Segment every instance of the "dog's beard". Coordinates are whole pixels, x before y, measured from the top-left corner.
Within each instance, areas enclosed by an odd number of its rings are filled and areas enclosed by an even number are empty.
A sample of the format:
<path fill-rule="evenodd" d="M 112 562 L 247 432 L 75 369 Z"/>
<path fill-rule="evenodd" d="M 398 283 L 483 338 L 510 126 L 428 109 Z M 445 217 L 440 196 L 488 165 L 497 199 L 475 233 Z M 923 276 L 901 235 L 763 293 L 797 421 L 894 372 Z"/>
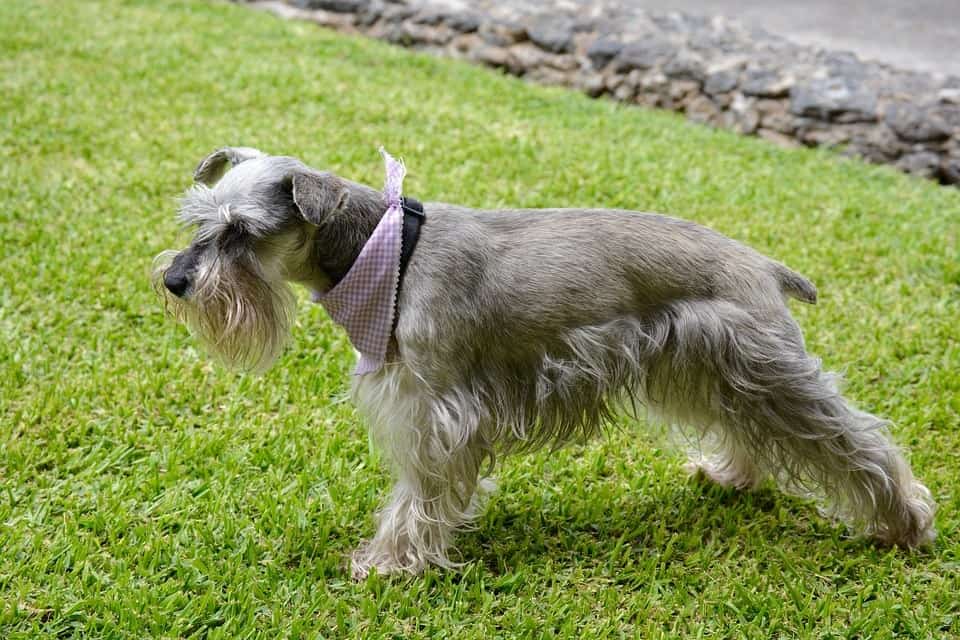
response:
<path fill-rule="evenodd" d="M 265 371 L 280 354 L 288 339 L 295 314 L 296 299 L 289 286 L 280 279 L 269 279 L 264 276 L 257 262 L 249 255 L 228 260 L 218 258 L 211 264 L 201 266 L 198 276 L 183 299 L 175 296 L 164 287 L 163 276 L 177 252 L 167 251 L 156 257 L 152 274 L 153 287 L 164 300 L 167 311 L 179 321 L 184 323 L 205 348 L 227 366 L 257 372 Z"/>

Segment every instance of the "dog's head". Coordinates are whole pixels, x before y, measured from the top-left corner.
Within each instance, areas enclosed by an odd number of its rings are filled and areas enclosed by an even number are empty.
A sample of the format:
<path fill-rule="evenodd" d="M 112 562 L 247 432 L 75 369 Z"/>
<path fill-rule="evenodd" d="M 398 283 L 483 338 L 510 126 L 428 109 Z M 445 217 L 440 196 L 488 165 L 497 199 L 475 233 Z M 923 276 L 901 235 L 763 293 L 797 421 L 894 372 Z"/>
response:
<path fill-rule="evenodd" d="M 294 158 L 267 155 L 253 148 L 220 148 L 201 161 L 194 173 L 195 184 L 182 198 L 178 219 L 196 232 L 189 246 L 181 252 L 165 251 L 155 258 L 152 280 L 168 309 L 226 364 L 263 371 L 279 355 L 289 335 L 295 312 L 295 297 L 288 283 L 296 282 L 322 292 L 349 267 L 355 236 L 362 237 L 362 230 L 347 224 L 352 231 L 343 234 L 332 221 L 349 208 L 352 194 L 365 211 L 381 208 L 381 202 L 371 190 L 328 173 L 315 171 Z"/>

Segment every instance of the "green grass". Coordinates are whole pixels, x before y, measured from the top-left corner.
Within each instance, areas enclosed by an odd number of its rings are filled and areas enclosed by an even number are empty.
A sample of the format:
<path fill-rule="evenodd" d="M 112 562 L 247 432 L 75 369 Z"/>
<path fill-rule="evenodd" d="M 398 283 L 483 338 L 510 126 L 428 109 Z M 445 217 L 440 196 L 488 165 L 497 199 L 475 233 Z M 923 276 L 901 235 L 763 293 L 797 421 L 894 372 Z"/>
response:
<path fill-rule="evenodd" d="M 5 1 L 0 11 L 0 638 L 553 637 L 955 637 L 960 635 L 960 328 L 960 192 L 807 150 L 790 151 L 687 124 L 675 115 L 625 108 L 559 90 L 534 87 L 488 71 L 280 20 L 238 6 L 195 2 Z M 677 450 L 633 423 L 589 446 L 507 460 L 499 470 L 501 488 L 475 531 L 460 536 L 464 570 L 352 583 L 342 565 L 349 550 L 372 533 L 372 515 L 388 481 L 345 394 L 352 359 L 347 341 L 318 307 L 302 304 L 292 348 L 269 373 L 259 378 L 223 371 L 199 351 L 184 329 L 165 318 L 146 278 L 152 255 L 183 244 L 172 214 L 197 160 L 225 143 L 294 155 L 362 182 L 381 184 L 380 143 L 407 160 L 407 192 L 423 198 L 487 206 L 592 205 L 666 211 L 700 221 L 783 260 L 820 285 L 820 305 L 795 307 L 812 351 L 848 376 L 848 393 L 866 408 L 895 420 L 895 434 L 940 503 L 938 544 L 929 553 L 876 549 L 820 519 L 810 505 L 768 489 L 745 495 L 688 482 Z"/>

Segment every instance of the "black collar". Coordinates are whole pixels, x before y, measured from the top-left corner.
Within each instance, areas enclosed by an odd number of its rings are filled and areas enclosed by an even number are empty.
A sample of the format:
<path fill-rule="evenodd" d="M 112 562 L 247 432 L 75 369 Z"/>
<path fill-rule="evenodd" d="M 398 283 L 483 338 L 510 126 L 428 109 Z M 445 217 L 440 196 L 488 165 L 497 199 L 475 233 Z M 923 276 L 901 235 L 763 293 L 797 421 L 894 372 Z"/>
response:
<path fill-rule="evenodd" d="M 403 215 L 400 266 L 399 279 L 397 288 L 400 289 L 407 266 L 419 239 L 420 227 L 425 221 L 425 215 L 422 203 L 412 197 L 401 197 L 401 203 Z"/>
<path fill-rule="evenodd" d="M 418 200 L 408 197 L 401 197 L 401 207 L 403 215 L 401 230 L 401 251 L 399 273 L 399 278 L 396 289 L 399 291 L 407 266 L 418 240 L 420 228 L 425 221 L 425 215 L 422 204 Z M 344 276 L 349 272 L 353 265 L 352 263 L 343 276 L 338 278 L 332 278 L 331 287 L 337 286 Z"/>
<path fill-rule="evenodd" d="M 401 205 L 403 214 L 401 244 L 401 252 L 398 283 L 395 304 L 399 305 L 399 293 L 401 289 L 405 272 L 418 240 L 421 225 L 425 222 L 425 215 L 422 204 L 418 200 L 408 197 L 401 197 Z M 399 320 L 399 310 L 396 306 L 393 321 L 393 329 L 395 330 Z"/>

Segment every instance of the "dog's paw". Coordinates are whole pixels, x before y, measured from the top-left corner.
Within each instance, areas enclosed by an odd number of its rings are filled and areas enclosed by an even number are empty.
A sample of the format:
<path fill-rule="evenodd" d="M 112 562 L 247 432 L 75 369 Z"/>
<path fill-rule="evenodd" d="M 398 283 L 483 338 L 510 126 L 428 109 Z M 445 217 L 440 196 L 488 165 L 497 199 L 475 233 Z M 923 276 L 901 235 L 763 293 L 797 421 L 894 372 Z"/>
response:
<path fill-rule="evenodd" d="M 370 572 L 371 568 L 372 567 L 358 559 L 358 553 L 356 552 L 350 557 L 349 566 L 351 577 L 354 581 L 362 581 L 366 579 Z"/>
<path fill-rule="evenodd" d="M 761 478 L 752 470 L 737 469 L 733 464 L 725 461 L 718 461 L 711 458 L 690 459 L 683 467 L 693 478 L 708 481 L 725 488 L 740 490 L 754 490 L 761 484 Z"/>
<path fill-rule="evenodd" d="M 362 546 L 352 553 L 350 557 L 350 570 L 351 576 L 356 582 L 366 579 L 370 573 L 375 572 L 379 575 L 409 574 L 413 575 L 421 573 L 425 564 L 408 553 L 398 553 L 393 549 L 379 548 L 373 541 Z"/>
<path fill-rule="evenodd" d="M 896 545 L 903 548 L 927 548 L 933 545 L 937 534 L 934 524 L 936 505 L 928 488 L 914 479 L 904 492 L 902 502 L 898 509 L 889 512 L 872 534 L 883 545 Z"/>

